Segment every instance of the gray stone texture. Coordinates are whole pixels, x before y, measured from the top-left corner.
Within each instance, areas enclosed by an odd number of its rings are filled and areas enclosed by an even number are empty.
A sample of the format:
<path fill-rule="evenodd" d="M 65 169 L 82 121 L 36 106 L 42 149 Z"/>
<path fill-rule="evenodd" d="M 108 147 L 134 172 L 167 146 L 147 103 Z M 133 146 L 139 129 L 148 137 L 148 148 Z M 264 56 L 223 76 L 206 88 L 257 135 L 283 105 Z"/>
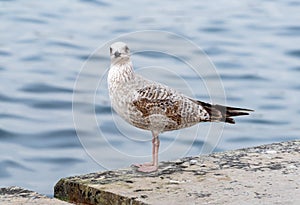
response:
<path fill-rule="evenodd" d="M 71 202 L 90 204 L 207 204 L 300 204 L 300 141 L 294 141 L 277 143 L 250 148 L 211 154 L 202 156 L 188 157 L 174 161 L 160 163 L 159 170 L 156 172 L 148 174 L 137 172 L 135 168 L 129 168 L 112 171 L 101 172 L 65 178 L 62 179 L 56 184 L 54 196 L 59 199 Z"/>

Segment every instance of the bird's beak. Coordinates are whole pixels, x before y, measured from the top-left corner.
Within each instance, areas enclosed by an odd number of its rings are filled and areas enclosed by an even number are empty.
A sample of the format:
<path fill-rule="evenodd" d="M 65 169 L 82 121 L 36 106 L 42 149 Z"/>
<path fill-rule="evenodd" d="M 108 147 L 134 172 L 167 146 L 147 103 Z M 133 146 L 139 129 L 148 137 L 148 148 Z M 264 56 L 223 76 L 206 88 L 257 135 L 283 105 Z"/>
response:
<path fill-rule="evenodd" d="M 121 52 L 120 54 L 117 50 L 114 54 L 114 55 L 116 58 L 121 56 Z"/>

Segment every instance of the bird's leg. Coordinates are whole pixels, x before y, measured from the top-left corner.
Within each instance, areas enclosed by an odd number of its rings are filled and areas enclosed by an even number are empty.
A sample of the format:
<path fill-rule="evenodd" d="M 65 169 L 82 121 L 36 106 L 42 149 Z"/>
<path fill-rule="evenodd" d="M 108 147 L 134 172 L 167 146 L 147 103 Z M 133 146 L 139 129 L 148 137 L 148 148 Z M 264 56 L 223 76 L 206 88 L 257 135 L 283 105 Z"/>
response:
<path fill-rule="evenodd" d="M 158 156 L 160 141 L 158 135 L 159 134 L 155 134 L 152 132 L 153 137 L 152 142 L 152 161 L 154 166 L 157 167 L 158 167 Z"/>
<path fill-rule="evenodd" d="M 143 172 L 152 172 L 157 170 L 158 168 L 158 154 L 160 142 L 158 136 L 158 134 L 152 131 L 152 163 L 146 163 L 139 166 L 138 171 Z"/>

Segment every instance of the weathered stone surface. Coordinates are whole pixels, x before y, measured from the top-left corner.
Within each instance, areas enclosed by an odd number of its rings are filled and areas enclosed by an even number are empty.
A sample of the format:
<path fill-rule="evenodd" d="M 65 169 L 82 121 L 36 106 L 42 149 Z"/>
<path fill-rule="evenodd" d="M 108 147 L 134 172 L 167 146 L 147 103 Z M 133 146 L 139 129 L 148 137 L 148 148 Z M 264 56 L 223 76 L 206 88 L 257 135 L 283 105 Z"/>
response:
<path fill-rule="evenodd" d="M 164 162 L 160 164 L 159 171 L 155 173 L 145 174 L 137 172 L 134 168 L 130 168 L 113 171 L 95 173 L 79 176 L 70 177 L 62 179 L 56 184 L 54 196 L 60 199 L 77 203 L 94 204 L 300 204 L 300 141 L 292 141 L 288 142 L 278 143 L 251 148 L 212 154 L 205 156 L 189 157 L 171 162 Z"/>
<path fill-rule="evenodd" d="M 3 205 L 35 205 L 33 204 L 40 205 L 70 205 L 70 203 L 64 202 L 56 199 L 50 198 L 32 191 L 26 190 L 22 188 L 14 186 L 15 187 L 0 188 L 0 204 Z"/>

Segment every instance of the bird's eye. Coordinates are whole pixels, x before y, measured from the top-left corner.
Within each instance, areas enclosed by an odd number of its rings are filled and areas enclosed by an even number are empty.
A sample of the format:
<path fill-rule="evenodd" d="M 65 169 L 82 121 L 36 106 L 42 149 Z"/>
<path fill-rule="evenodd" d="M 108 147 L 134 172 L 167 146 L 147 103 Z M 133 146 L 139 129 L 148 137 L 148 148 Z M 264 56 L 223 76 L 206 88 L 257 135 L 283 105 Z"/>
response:
<path fill-rule="evenodd" d="M 112 48 L 110 46 L 110 55 L 112 52 Z"/>
<path fill-rule="evenodd" d="M 125 50 L 127 52 L 129 52 L 129 49 L 126 45 Z"/>

